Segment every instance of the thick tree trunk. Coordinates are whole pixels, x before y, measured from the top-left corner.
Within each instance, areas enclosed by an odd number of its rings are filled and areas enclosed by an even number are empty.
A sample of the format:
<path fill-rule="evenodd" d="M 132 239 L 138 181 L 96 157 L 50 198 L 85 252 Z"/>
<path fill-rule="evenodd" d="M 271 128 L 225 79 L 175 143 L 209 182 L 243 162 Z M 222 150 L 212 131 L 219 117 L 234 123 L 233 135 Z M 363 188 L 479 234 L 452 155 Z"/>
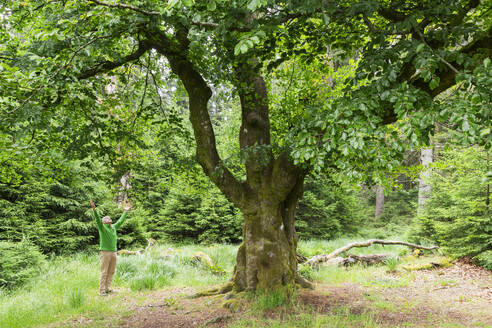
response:
<path fill-rule="evenodd" d="M 295 209 L 299 199 L 302 195 L 303 177 L 299 176 L 297 184 L 282 202 L 267 192 L 260 193 L 253 198 L 243 210 L 244 217 L 243 236 L 243 242 L 239 247 L 236 264 L 232 280 L 236 291 L 264 289 L 276 289 L 288 285 L 294 285 L 297 277 L 297 258 L 296 254 L 297 238 L 294 225 Z"/>

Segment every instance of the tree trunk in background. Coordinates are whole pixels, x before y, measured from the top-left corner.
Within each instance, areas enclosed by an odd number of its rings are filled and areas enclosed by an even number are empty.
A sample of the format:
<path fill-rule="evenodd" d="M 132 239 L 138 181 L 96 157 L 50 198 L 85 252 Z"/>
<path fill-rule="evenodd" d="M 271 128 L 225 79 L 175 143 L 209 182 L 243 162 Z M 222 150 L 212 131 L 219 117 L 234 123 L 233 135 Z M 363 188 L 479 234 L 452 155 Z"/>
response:
<path fill-rule="evenodd" d="M 430 198 L 431 194 L 431 186 L 427 183 L 428 179 L 431 175 L 431 170 L 427 168 L 433 161 L 433 148 L 429 148 L 427 149 L 422 149 L 420 159 L 421 163 L 424 167 L 420 175 L 419 182 L 418 202 L 418 206 L 417 213 L 421 214 L 425 206 L 426 201 Z"/>
<path fill-rule="evenodd" d="M 129 181 L 132 177 L 130 171 L 128 171 L 121 177 L 120 181 L 121 187 L 120 185 L 119 191 L 115 199 L 115 200 L 119 207 L 122 207 L 122 205 L 128 203 L 128 196 L 127 191 L 132 188 L 129 182 Z"/>
<path fill-rule="evenodd" d="M 487 211 L 489 209 L 490 201 L 490 183 L 487 183 L 486 192 L 486 198 L 485 202 L 487 207 Z M 486 150 L 487 154 L 486 159 L 486 173 L 487 175 L 490 171 L 490 154 L 488 150 Z"/>
<path fill-rule="evenodd" d="M 385 200 L 384 192 L 383 188 L 379 185 L 377 186 L 376 187 L 376 201 L 375 214 L 375 218 L 379 218 L 383 212 Z"/>

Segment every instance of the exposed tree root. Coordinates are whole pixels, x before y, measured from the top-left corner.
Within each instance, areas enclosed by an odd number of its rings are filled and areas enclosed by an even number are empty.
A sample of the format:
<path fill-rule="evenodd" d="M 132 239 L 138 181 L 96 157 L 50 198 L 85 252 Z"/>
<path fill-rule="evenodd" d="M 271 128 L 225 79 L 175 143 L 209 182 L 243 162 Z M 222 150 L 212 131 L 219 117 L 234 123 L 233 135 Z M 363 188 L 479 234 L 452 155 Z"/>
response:
<path fill-rule="evenodd" d="M 189 298 L 197 298 L 201 297 L 219 295 L 226 294 L 232 291 L 234 285 L 232 281 L 228 282 L 222 286 L 217 288 L 214 288 L 200 292 L 190 295 Z"/>
<path fill-rule="evenodd" d="M 305 279 L 301 276 L 297 274 L 296 276 L 296 280 L 295 280 L 297 284 L 301 286 L 302 288 L 313 289 L 315 289 L 314 288 L 313 284 Z"/>
<path fill-rule="evenodd" d="M 308 260 L 306 263 L 311 266 L 315 266 L 334 258 L 338 255 L 349 250 L 354 247 L 366 247 L 370 246 L 374 244 L 391 245 L 403 245 L 412 248 L 428 250 L 439 249 L 439 246 L 434 246 L 428 247 L 401 241 L 390 241 L 375 239 L 365 241 L 361 242 L 356 242 L 349 244 L 334 251 L 327 255 L 325 254 L 315 256 Z"/>
<path fill-rule="evenodd" d="M 125 250 L 127 249 L 118 250 L 117 253 L 119 255 L 142 255 L 142 253 L 146 252 L 150 247 L 157 244 L 156 240 L 152 239 L 153 238 L 148 238 L 147 241 L 147 247 L 144 249 L 140 249 L 135 251 Z"/>

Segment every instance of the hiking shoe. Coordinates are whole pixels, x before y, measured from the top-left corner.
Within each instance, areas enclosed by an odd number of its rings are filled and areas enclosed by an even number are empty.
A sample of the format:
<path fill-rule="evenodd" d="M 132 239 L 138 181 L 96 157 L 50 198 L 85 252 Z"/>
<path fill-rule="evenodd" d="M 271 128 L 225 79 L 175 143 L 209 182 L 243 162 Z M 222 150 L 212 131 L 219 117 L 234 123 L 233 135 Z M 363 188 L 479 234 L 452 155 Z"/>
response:
<path fill-rule="evenodd" d="M 108 296 L 108 293 L 106 292 L 102 292 L 101 291 L 100 296 Z"/>

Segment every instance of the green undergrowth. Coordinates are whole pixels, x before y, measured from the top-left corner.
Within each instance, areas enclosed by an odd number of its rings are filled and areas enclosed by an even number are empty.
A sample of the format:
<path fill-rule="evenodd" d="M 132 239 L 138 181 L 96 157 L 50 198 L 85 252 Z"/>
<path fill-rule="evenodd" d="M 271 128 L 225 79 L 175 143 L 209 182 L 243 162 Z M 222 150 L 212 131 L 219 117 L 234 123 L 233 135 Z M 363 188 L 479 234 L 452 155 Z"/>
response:
<path fill-rule="evenodd" d="M 118 292 L 110 296 L 111 301 L 98 295 L 99 271 L 99 257 L 97 253 L 81 253 L 66 257 L 55 257 L 48 259 L 39 272 L 21 287 L 14 290 L 0 289 L 0 328 L 33 327 L 67 320 L 72 317 L 88 317 L 96 321 L 120 312 L 124 309 L 122 302 L 124 295 L 131 295 L 138 298 L 140 293 L 169 286 L 204 288 L 226 282 L 229 278 L 234 265 L 237 246 L 227 245 L 213 245 L 209 246 L 189 245 L 174 246 L 160 245 L 152 248 L 142 255 L 119 256 L 113 286 Z M 200 251 L 206 253 L 214 263 L 216 268 L 221 268 L 220 274 L 203 263 L 191 260 L 193 254 Z M 173 251 L 169 252 L 170 247 Z"/>
<path fill-rule="evenodd" d="M 193 287 L 198 291 L 225 283 L 230 277 L 234 266 L 237 249 L 235 245 L 156 245 L 141 255 L 119 256 L 113 286 L 116 292 L 108 297 L 101 297 L 98 293 L 99 267 L 99 257 L 97 252 L 75 254 L 68 257 L 49 257 L 39 270 L 38 274 L 31 278 L 21 287 L 12 290 L 0 289 L 0 327 L 17 328 L 15 327 L 62 326 L 77 318 L 90 318 L 92 326 L 103 326 L 110 317 L 120 318 L 129 311 L 127 300 L 132 299 L 139 304 L 144 302 L 149 291 L 172 287 Z M 395 268 L 398 274 L 388 276 L 388 266 L 384 264 L 368 267 L 357 265 L 348 268 L 336 267 L 306 268 L 302 274 L 307 278 L 317 283 L 326 283 L 332 285 L 351 283 L 369 287 L 384 288 L 395 288 L 407 285 L 413 278 L 413 272 L 402 269 L 403 264 L 426 262 L 421 259 L 406 260 L 401 256 Z M 370 314 L 335 314 L 331 315 L 302 313 L 291 316 L 287 313 L 285 318 L 281 321 L 274 319 L 245 319 L 234 323 L 233 327 L 277 327 L 321 327 L 326 326 L 343 327 L 348 326 L 373 327 L 375 324 Z M 259 312 L 292 307 L 292 301 L 295 297 L 294 293 L 263 293 L 259 292 L 251 303 L 251 309 Z M 332 241 L 300 241 L 298 250 L 307 257 L 317 254 L 325 254 L 350 242 L 362 239 L 344 239 Z M 393 246 L 387 247 L 373 246 L 366 248 L 352 249 L 354 254 L 385 253 L 396 257 L 405 253 L 403 248 Z M 193 258 L 198 251 L 209 256 L 213 266 Z"/>
<path fill-rule="evenodd" d="M 287 312 L 278 314 L 281 319 L 275 318 L 276 319 L 255 316 L 247 317 L 239 320 L 231 324 L 228 328 L 310 328 L 333 327 L 341 328 L 348 327 L 362 327 L 367 328 L 376 327 L 380 327 L 375 319 L 373 313 L 365 313 L 355 314 L 351 313 L 349 309 L 344 307 L 337 307 L 331 313 L 323 314 L 308 310 L 304 312 L 293 314 Z"/>
<path fill-rule="evenodd" d="M 298 252 L 309 258 L 315 255 L 324 254 L 328 254 L 337 249 L 351 243 L 364 241 L 373 238 L 359 237 L 352 237 L 350 238 L 341 238 L 329 241 L 323 240 L 314 240 L 300 241 L 298 245 Z M 387 245 L 385 246 L 377 244 L 367 247 L 355 247 L 349 250 L 348 253 L 357 255 L 372 254 L 387 254 L 393 256 L 400 256 L 408 254 L 408 247 L 397 245 Z M 391 240 L 406 241 L 404 237 L 399 235 L 389 237 L 383 239 L 387 240 Z"/>
<path fill-rule="evenodd" d="M 98 296 L 98 258 L 94 256 L 88 256 L 84 254 L 80 254 L 71 258 L 53 258 L 42 268 L 41 273 L 19 289 L 8 292 L 3 291 L 0 295 L 0 327 L 14 328 L 19 327 L 32 327 L 67 319 L 73 316 L 85 315 L 95 318 L 108 316 L 117 312 L 122 297 L 113 297 L 111 303 Z"/>

